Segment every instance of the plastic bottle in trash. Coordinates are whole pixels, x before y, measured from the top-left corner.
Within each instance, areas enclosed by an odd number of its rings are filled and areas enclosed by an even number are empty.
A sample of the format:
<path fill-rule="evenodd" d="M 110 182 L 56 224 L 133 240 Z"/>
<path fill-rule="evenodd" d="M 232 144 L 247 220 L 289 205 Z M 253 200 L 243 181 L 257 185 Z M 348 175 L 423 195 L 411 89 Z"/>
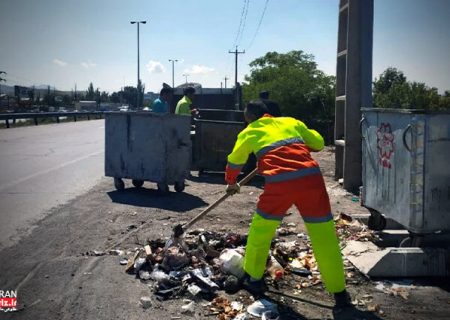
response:
<path fill-rule="evenodd" d="M 272 256 L 270 256 L 270 261 L 269 259 L 267 270 L 273 280 L 279 280 L 283 277 L 284 273 L 284 269 L 276 259 Z"/>

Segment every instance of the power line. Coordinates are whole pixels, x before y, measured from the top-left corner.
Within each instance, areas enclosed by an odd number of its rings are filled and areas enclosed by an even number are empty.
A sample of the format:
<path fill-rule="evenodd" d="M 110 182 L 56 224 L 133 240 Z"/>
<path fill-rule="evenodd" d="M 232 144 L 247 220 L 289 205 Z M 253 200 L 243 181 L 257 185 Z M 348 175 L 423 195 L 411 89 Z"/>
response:
<path fill-rule="evenodd" d="M 245 22 L 248 10 L 249 0 L 244 0 L 243 8 L 242 8 L 239 26 L 237 32 L 235 40 L 233 46 L 234 47 L 237 45 L 242 32 L 243 32 L 243 28 L 245 27 Z"/>
<path fill-rule="evenodd" d="M 247 46 L 247 50 L 252 46 L 258 34 L 263 20 L 265 15 L 266 10 L 268 6 L 269 0 L 266 0 L 264 8 L 261 15 L 260 19 L 253 37 L 248 47 Z"/>
<path fill-rule="evenodd" d="M 244 17 L 241 31 L 240 36 L 236 45 L 239 45 L 242 39 L 244 32 L 246 24 L 246 20 L 248 13 L 249 6 L 250 0 L 247 0 L 247 3 L 244 15 Z"/>

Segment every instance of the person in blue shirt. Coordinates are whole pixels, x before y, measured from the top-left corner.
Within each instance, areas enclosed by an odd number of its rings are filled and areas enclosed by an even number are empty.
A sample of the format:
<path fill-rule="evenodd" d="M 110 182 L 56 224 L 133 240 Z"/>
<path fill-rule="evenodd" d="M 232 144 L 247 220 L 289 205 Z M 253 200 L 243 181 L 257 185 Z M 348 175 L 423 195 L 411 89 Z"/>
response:
<path fill-rule="evenodd" d="M 155 99 L 152 104 L 152 111 L 156 113 L 168 113 L 169 111 L 169 104 L 168 102 L 170 98 L 172 91 L 170 88 L 162 88 L 160 92 L 160 94 L 159 98 Z"/>

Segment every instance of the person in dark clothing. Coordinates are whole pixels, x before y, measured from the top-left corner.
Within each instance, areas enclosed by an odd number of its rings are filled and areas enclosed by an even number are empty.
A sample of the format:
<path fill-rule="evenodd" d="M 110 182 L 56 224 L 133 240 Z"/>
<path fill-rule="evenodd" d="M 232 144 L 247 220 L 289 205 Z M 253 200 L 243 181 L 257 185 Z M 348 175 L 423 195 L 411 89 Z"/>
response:
<path fill-rule="evenodd" d="M 273 116 L 274 117 L 278 117 L 282 116 L 279 106 L 277 103 L 269 99 L 269 91 L 263 90 L 265 91 L 261 91 L 259 95 L 260 100 L 265 104 L 269 111 L 269 114 Z"/>

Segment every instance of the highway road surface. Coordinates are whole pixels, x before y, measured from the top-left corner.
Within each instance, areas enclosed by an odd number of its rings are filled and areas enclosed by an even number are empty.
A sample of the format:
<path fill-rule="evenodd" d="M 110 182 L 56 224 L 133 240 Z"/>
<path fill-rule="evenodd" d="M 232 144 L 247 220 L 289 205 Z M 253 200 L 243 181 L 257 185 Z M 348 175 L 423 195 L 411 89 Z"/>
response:
<path fill-rule="evenodd" d="M 51 209 L 68 201 L 84 193 L 95 185 L 104 174 L 104 120 L 86 121 L 47 125 L 23 127 L 0 130 L 0 250 L 15 243 L 25 234 L 30 231 L 35 223 L 50 213 Z"/>

